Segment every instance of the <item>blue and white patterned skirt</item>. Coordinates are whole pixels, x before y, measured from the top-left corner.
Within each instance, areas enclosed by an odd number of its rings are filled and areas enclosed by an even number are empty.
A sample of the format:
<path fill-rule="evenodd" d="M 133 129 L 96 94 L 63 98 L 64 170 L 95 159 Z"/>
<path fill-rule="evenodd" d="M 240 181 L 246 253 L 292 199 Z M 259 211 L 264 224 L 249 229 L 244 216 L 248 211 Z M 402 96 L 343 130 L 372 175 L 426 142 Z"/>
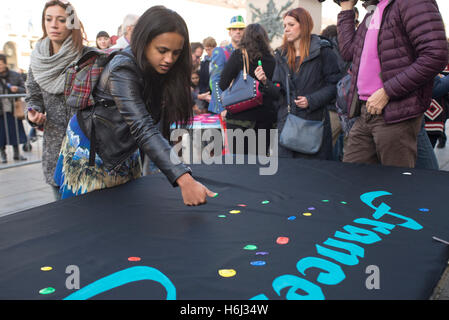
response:
<path fill-rule="evenodd" d="M 94 167 L 89 167 L 90 141 L 84 134 L 80 127 L 75 114 L 70 121 L 63 141 L 54 176 L 55 181 L 60 187 L 61 198 L 63 199 L 90 192 L 101 189 L 113 187 L 141 177 L 142 174 L 139 149 L 125 161 L 117 171 L 110 171 L 105 168 L 102 159 L 96 154 Z"/>

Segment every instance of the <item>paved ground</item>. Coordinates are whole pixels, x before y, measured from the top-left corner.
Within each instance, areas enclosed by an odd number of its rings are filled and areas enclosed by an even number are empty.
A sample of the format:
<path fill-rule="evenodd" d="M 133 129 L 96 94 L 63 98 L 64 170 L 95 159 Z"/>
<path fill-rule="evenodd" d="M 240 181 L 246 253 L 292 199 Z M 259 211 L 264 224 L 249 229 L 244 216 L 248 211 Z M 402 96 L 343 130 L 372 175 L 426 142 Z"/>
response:
<path fill-rule="evenodd" d="M 40 160 L 42 149 L 42 138 L 38 136 L 38 141 L 32 143 L 32 150 L 29 152 L 21 152 L 27 159 L 27 161 L 14 161 L 12 158 L 12 148 L 7 147 L 8 159 L 8 164 L 0 164 L 0 217 L 8 215 L 38 206 L 46 204 L 54 201 L 54 197 L 52 189 L 44 181 Z M 440 282 L 436 288 L 432 298 L 436 300 L 449 300 L 449 265 L 443 275 Z M 435 149 L 440 166 L 440 170 L 449 171 L 449 141 L 444 149 Z M 449 133 L 449 123 L 446 128 Z"/>

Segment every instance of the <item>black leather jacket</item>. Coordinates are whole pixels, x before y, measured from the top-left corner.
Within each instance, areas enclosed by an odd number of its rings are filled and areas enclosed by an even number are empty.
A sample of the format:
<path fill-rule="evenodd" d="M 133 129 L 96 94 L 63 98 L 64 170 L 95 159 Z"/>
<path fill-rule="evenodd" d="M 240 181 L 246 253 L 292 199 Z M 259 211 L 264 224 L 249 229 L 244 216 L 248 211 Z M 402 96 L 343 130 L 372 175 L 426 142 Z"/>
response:
<path fill-rule="evenodd" d="M 143 87 L 143 80 L 139 74 L 139 70 L 135 62 L 131 57 L 119 54 L 117 55 L 107 64 L 102 73 L 95 92 L 95 98 L 110 101 L 114 101 L 123 119 L 122 119 L 128 126 L 132 136 L 130 137 L 124 134 L 116 139 L 116 141 L 108 141 L 112 144 L 119 144 L 123 143 L 123 139 L 134 139 L 138 146 L 157 166 L 166 176 L 173 186 L 177 185 L 176 180 L 185 173 L 191 173 L 191 169 L 179 161 L 172 161 L 170 156 L 173 152 L 172 148 L 168 142 L 162 135 L 149 112 L 142 97 Z M 123 51 L 134 58 L 130 46 Z M 178 159 L 177 155 L 172 154 L 172 159 Z"/>

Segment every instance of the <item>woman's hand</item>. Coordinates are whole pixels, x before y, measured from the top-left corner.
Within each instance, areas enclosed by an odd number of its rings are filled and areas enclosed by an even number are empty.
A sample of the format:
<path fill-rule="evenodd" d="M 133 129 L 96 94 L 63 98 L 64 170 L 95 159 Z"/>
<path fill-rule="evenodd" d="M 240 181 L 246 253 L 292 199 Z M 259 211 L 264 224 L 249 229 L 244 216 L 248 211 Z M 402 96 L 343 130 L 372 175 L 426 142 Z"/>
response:
<path fill-rule="evenodd" d="M 46 115 L 35 110 L 31 108 L 28 109 L 28 114 L 27 116 L 29 121 L 38 125 L 42 125 L 45 123 L 46 119 Z"/>
<path fill-rule="evenodd" d="M 207 202 L 207 197 L 214 197 L 218 194 L 211 191 L 202 184 L 197 181 L 187 172 L 180 177 L 176 181 L 181 189 L 183 200 L 185 205 L 190 206 L 195 206 L 203 204 Z"/>
<path fill-rule="evenodd" d="M 265 85 L 266 85 L 267 79 L 266 75 L 262 67 L 263 66 L 258 66 L 255 70 L 255 75 L 257 79 Z"/>
<path fill-rule="evenodd" d="M 209 102 L 210 102 L 211 98 L 211 96 L 210 92 L 205 92 L 207 93 L 198 94 L 198 98 L 199 100 L 203 100 Z"/>
<path fill-rule="evenodd" d="M 307 98 L 302 96 L 298 96 L 294 101 L 297 106 L 298 107 L 304 109 L 308 107 L 309 106 Z"/>
<path fill-rule="evenodd" d="M 226 109 L 221 112 L 221 116 L 223 120 L 226 119 L 227 111 Z"/>

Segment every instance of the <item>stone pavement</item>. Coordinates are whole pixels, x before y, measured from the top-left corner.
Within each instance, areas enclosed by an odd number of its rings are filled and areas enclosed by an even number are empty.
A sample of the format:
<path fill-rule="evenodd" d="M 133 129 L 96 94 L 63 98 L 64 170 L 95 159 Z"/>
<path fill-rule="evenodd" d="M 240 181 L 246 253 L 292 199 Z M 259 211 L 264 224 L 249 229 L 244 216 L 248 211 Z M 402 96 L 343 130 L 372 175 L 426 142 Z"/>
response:
<path fill-rule="evenodd" d="M 53 189 L 45 183 L 42 171 L 40 159 L 42 151 L 42 137 L 38 136 L 38 141 L 32 143 L 32 150 L 29 152 L 21 152 L 27 159 L 27 161 L 16 161 L 12 160 L 12 148 L 7 146 L 8 160 L 8 164 L 0 164 L 0 217 L 16 213 L 28 209 L 49 203 L 54 201 Z M 449 300 L 449 265 L 443 274 L 441 279 L 431 299 L 440 300 Z M 446 147 L 442 149 L 434 148 L 440 165 L 440 170 L 449 171 L 449 140 Z M 449 122 L 446 128 L 446 132 L 449 132 Z"/>

